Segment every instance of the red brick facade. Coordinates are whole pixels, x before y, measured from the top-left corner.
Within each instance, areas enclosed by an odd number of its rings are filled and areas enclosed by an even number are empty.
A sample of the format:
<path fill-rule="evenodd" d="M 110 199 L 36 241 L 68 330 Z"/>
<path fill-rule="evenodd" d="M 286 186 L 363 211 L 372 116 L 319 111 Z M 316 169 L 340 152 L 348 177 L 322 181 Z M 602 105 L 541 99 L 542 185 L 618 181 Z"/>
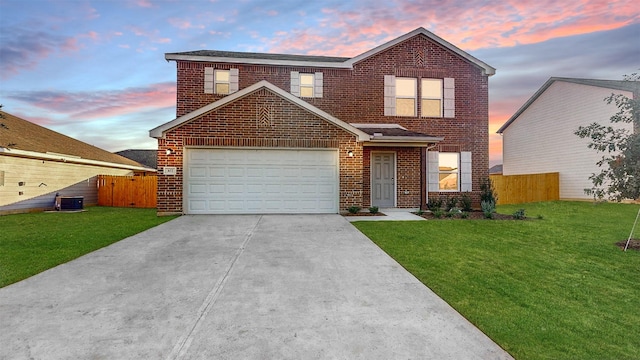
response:
<path fill-rule="evenodd" d="M 323 98 L 301 98 L 312 105 L 347 123 L 399 124 L 409 130 L 444 138 L 434 150 L 472 153 L 472 197 L 478 201 L 481 181 L 488 176 L 488 78 L 483 69 L 424 35 L 419 34 L 354 64 L 352 69 L 205 62 L 177 60 L 177 118 L 210 104 L 224 96 L 204 93 L 204 68 L 211 67 L 218 69 L 238 69 L 238 83 L 240 91 L 264 79 L 289 93 L 291 71 L 304 73 L 323 72 Z M 182 151 L 185 146 L 245 146 L 303 148 L 314 147 L 340 148 L 340 210 L 352 205 L 367 207 L 371 205 L 369 164 L 371 151 L 392 151 L 396 153 L 397 179 L 397 206 L 411 208 L 424 206 L 428 197 L 436 196 L 440 193 L 426 193 L 425 166 L 426 150 L 422 147 L 365 147 L 350 133 L 266 90 L 261 90 L 251 95 L 233 102 L 169 131 L 159 140 L 158 167 L 175 166 L 179 169 L 176 177 L 159 176 L 158 212 L 182 212 Z M 455 78 L 455 118 L 433 118 L 390 116 L 384 116 L 384 75 L 416 78 L 419 84 L 421 78 Z M 275 110 L 273 126 L 269 128 L 257 128 L 255 119 L 256 107 L 266 103 Z M 176 152 L 169 156 L 165 155 L 165 148 L 171 148 Z M 346 157 L 349 149 L 354 151 L 354 157 Z M 419 102 L 417 114 L 421 111 Z"/>

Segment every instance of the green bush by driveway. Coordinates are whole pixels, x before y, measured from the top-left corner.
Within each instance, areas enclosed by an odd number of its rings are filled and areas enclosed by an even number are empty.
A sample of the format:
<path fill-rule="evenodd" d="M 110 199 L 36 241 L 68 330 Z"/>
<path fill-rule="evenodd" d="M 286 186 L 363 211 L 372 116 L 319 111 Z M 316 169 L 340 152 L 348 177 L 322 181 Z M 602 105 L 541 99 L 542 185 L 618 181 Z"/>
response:
<path fill-rule="evenodd" d="M 638 205 L 579 202 L 547 202 L 497 207 L 500 213 L 511 214 L 523 207 L 529 220 L 432 220 L 412 222 L 355 222 L 357 227 L 390 255 L 517 359 L 640 359 L 640 251 L 623 252 L 613 244 L 627 238 L 638 210 Z"/>
<path fill-rule="evenodd" d="M 16 282 L 73 259 L 170 220 L 175 217 L 156 217 L 156 209 L 89 207 L 83 212 L 49 212 L 0 216 L 0 288 Z"/>

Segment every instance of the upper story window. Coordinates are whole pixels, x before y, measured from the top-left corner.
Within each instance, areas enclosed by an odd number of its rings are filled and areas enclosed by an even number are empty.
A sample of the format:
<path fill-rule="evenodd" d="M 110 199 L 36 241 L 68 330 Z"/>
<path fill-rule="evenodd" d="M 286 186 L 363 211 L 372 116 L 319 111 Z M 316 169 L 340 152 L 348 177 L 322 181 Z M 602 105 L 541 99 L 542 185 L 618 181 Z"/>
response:
<path fill-rule="evenodd" d="M 238 79 L 238 69 L 220 70 L 215 70 L 211 67 L 206 67 L 204 77 L 204 93 L 212 94 L 227 95 L 238 91 L 239 82 Z"/>
<path fill-rule="evenodd" d="M 418 88 L 418 79 L 412 78 L 397 77 L 393 75 L 384 75 L 384 116 L 399 116 L 416 117 L 419 112 L 421 117 L 440 117 L 451 118 L 455 117 L 455 101 L 454 78 L 432 79 L 425 78 L 420 80 Z M 418 89 L 420 94 L 420 103 L 417 102 L 418 98 Z"/>
<path fill-rule="evenodd" d="M 291 93 L 296 96 L 310 98 L 323 98 L 323 72 L 309 73 L 302 73 L 293 71 L 295 72 L 291 72 Z"/>
<path fill-rule="evenodd" d="M 314 91 L 314 74 L 302 74 L 301 72 L 300 77 L 300 96 L 303 97 L 313 97 Z"/>
<path fill-rule="evenodd" d="M 214 75 L 214 83 L 215 93 L 224 95 L 229 94 L 230 86 L 230 70 L 215 70 Z"/>
<path fill-rule="evenodd" d="M 441 79 L 421 79 L 421 117 L 442 117 L 442 105 L 443 85 Z"/>
<path fill-rule="evenodd" d="M 415 78 L 396 78 L 396 116 L 416 116 L 417 81 Z"/>

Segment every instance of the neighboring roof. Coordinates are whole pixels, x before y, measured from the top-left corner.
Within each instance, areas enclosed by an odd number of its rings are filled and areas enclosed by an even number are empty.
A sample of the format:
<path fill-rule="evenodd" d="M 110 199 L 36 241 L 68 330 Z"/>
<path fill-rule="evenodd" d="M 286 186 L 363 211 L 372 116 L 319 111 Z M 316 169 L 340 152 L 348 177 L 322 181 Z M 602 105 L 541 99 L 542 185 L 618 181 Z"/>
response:
<path fill-rule="evenodd" d="M 132 160 L 85 143 L 54 131 L 2 111 L 0 112 L 4 118 L 0 118 L 0 152 L 9 155 L 15 155 L 33 157 L 42 157 L 50 159 L 65 159 L 65 161 L 86 160 L 114 164 L 118 167 L 130 168 L 136 170 L 144 170 L 142 165 Z"/>
<path fill-rule="evenodd" d="M 495 165 L 489 169 L 489 174 L 502 174 L 503 172 L 503 164 L 498 164 L 500 165 Z"/>
<path fill-rule="evenodd" d="M 251 94 L 262 89 L 266 89 L 277 95 L 302 108 L 349 132 L 357 136 L 359 141 L 366 141 L 370 139 L 370 136 L 361 130 L 337 118 L 272 84 L 264 80 L 225 97 L 201 108 L 184 115 L 157 127 L 149 131 L 149 137 L 160 138 L 164 135 L 164 133 L 182 125 L 220 107 Z"/>
<path fill-rule="evenodd" d="M 416 142 L 433 143 L 438 142 L 443 140 L 443 138 L 408 130 L 400 125 L 394 124 L 350 124 L 372 136 L 370 142 L 405 142 L 418 143 Z"/>
<path fill-rule="evenodd" d="M 498 129 L 497 133 L 501 134 L 512 123 L 555 82 L 559 81 L 591 86 L 611 89 L 613 90 L 630 91 L 637 95 L 633 96 L 640 96 L 640 82 L 636 81 L 614 80 L 583 79 L 577 78 L 551 77 L 544 83 L 540 89 L 538 89 L 530 99 L 526 101 L 524 105 L 504 124 Z"/>
<path fill-rule="evenodd" d="M 425 36 L 470 62 L 483 69 L 484 73 L 490 76 L 495 74 L 496 69 L 483 62 L 424 28 L 420 27 L 408 33 L 357 56 L 352 58 L 323 56 L 257 53 L 234 52 L 226 51 L 201 50 L 175 53 L 166 53 L 164 58 L 168 61 L 173 60 L 237 63 L 257 64 L 324 67 L 353 69 L 353 65 L 368 58 L 384 51 L 402 42 L 419 35 Z"/>
<path fill-rule="evenodd" d="M 157 150 L 153 149 L 129 149 L 116 152 L 115 153 L 119 155 L 135 161 L 150 168 L 157 169 Z"/>

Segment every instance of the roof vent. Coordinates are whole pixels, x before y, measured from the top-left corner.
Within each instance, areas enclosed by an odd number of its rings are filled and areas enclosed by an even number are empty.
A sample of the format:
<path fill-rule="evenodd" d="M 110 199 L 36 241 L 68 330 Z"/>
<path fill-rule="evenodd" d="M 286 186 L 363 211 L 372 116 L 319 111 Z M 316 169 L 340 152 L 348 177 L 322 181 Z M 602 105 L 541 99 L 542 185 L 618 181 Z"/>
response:
<path fill-rule="evenodd" d="M 383 134 L 379 132 L 374 132 L 373 136 L 375 137 L 379 137 L 384 135 Z"/>

